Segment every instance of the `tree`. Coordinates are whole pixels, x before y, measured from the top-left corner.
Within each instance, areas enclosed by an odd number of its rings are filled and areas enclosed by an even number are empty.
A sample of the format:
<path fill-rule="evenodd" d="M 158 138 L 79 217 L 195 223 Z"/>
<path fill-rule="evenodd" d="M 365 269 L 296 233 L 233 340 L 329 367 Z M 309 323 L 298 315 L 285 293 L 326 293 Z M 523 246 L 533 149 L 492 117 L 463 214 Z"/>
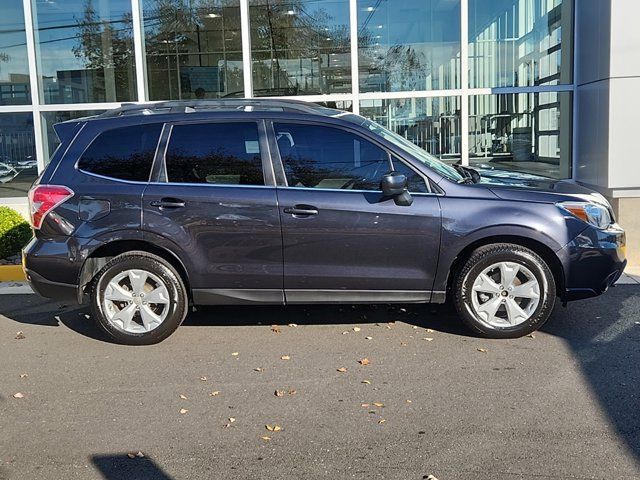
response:
<path fill-rule="evenodd" d="M 82 17 L 75 20 L 78 27 L 77 43 L 72 50 L 76 57 L 83 60 L 86 69 L 94 71 L 96 75 L 91 83 L 93 101 L 110 101 L 129 100 L 131 96 L 129 91 L 132 78 L 134 57 L 132 37 L 132 17 L 130 13 L 124 14 L 121 19 L 113 20 L 99 18 L 93 5 L 93 0 L 85 0 Z M 101 71 L 103 80 L 98 78 Z"/>

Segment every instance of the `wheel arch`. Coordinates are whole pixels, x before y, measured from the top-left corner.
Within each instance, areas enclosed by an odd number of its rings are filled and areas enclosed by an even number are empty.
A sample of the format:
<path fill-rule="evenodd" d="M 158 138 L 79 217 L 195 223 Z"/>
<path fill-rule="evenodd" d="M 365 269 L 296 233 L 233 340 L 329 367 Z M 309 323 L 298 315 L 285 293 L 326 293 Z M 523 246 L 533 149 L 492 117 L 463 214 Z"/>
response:
<path fill-rule="evenodd" d="M 138 239 L 120 239 L 110 241 L 93 250 L 84 262 L 79 277 L 78 302 L 82 303 L 88 287 L 102 267 L 112 259 L 118 255 L 131 251 L 142 251 L 156 255 L 171 264 L 177 271 L 184 283 L 190 301 L 192 301 L 192 294 L 187 271 L 183 263 L 175 253 L 165 248 L 156 245 L 147 241 Z"/>
<path fill-rule="evenodd" d="M 531 250 L 542 258 L 549 267 L 552 273 L 556 286 L 556 292 L 559 297 L 563 298 L 565 289 L 565 278 L 564 269 L 561 261 L 552 249 L 541 241 L 528 237 L 516 235 L 492 235 L 475 240 L 464 247 L 457 255 L 450 266 L 448 271 L 447 286 L 447 295 L 451 292 L 454 280 L 458 272 L 476 249 L 488 245 L 502 243 L 506 243 L 513 244 L 527 248 Z"/>

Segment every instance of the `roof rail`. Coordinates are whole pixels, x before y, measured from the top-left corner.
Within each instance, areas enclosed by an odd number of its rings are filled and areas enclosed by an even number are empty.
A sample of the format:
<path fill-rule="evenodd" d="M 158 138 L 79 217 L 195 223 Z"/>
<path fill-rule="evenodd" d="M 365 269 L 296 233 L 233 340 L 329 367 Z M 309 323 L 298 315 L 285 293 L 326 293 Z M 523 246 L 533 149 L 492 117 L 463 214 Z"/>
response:
<path fill-rule="evenodd" d="M 321 115 L 335 115 L 340 111 L 298 100 L 250 99 L 219 99 L 217 100 L 194 100 L 164 101 L 155 103 L 143 104 L 127 103 L 118 108 L 106 111 L 96 117 L 101 118 L 108 118 L 132 115 L 167 114 L 180 113 L 190 113 L 210 110 L 231 111 L 237 110 L 244 111 L 293 111 Z"/>

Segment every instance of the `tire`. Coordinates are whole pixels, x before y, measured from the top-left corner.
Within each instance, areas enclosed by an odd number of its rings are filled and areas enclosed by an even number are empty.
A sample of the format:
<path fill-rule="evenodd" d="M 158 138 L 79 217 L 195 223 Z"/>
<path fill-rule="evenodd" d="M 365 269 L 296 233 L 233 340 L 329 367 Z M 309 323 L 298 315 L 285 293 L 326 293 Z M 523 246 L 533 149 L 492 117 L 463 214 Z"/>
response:
<path fill-rule="evenodd" d="M 93 316 L 99 326 L 116 342 L 128 345 L 146 345 L 158 343 L 172 334 L 183 321 L 188 311 L 189 300 L 183 281 L 173 266 L 160 257 L 143 251 L 132 251 L 114 257 L 95 276 L 91 288 L 90 299 Z M 145 301 L 145 293 L 148 299 L 157 301 Z"/>
<path fill-rule="evenodd" d="M 518 245 L 504 243 L 484 246 L 475 250 L 456 275 L 453 285 L 455 306 L 464 323 L 475 332 L 487 338 L 515 338 L 529 334 L 538 329 L 547 321 L 554 307 L 556 295 L 555 280 L 549 267 L 541 257 L 529 249 Z"/>

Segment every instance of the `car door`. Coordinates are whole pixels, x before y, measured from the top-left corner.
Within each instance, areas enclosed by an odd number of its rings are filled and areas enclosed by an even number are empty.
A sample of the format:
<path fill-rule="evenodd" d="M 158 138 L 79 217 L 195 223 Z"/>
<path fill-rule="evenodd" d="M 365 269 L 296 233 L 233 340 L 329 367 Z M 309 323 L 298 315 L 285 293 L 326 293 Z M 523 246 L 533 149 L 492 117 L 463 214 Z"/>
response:
<path fill-rule="evenodd" d="M 441 223 L 438 197 L 429 192 L 424 178 L 404 164 L 397 164 L 409 177 L 415 191 L 413 205 L 397 206 L 394 199 L 385 197 L 380 190 L 381 177 L 393 169 L 389 153 L 381 146 L 353 131 L 326 124 L 275 121 L 270 129 L 278 177 L 284 180 L 277 190 L 283 234 L 285 295 L 287 303 L 321 302 L 430 301 L 438 259 Z"/>
<path fill-rule="evenodd" d="M 163 133 L 164 152 L 156 161 L 155 178 L 145 190 L 143 198 L 143 224 L 145 237 L 178 253 L 187 269 L 195 303 L 199 304 L 249 302 L 283 303 L 283 268 L 281 231 L 272 168 L 264 147 L 263 121 L 238 121 L 228 120 L 167 124 Z"/>

